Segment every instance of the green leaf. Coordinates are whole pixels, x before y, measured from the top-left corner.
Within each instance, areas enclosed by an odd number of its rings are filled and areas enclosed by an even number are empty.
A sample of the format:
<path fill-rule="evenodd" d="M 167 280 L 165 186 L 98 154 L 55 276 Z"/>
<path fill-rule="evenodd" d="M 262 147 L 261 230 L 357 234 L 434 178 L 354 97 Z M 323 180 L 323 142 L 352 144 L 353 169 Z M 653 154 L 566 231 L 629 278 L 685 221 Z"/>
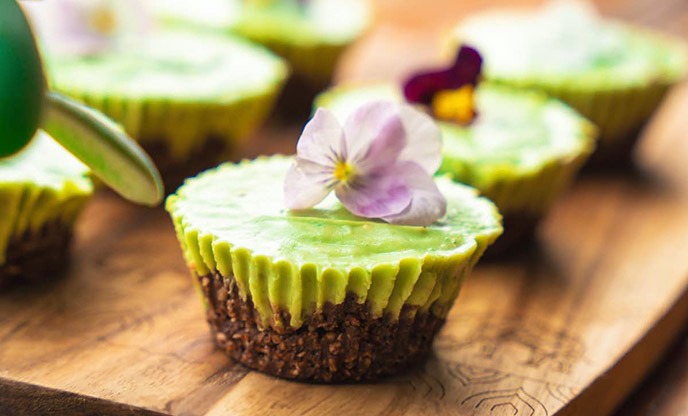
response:
<path fill-rule="evenodd" d="M 46 131 L 64 147 L 92 169 L 90 170 L 106 184 L 125 198 L 137 203 L 153 206 L 159 204 L 164 196 L 163 185 L 158 170 L 143 150 L 125 133 L 123 129 L 101 113 L 54 92 L 47 92 L 45 99 L 44 115 L 41 128 Z"/>

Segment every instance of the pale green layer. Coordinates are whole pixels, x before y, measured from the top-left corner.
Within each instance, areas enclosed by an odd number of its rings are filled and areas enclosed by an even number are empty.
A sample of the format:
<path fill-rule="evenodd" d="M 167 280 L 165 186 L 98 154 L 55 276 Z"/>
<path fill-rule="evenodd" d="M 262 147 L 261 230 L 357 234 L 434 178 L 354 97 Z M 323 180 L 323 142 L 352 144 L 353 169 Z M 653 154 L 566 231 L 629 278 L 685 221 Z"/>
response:
<path fill-rule="evenodd" d="M 366 2 L 358 0 L 313 0 L 301 3 L 295 0 L 255 1 L 233 0 L 197 0 L 191 8 L 186 0 L 153 0 L 153 9 L 158 18 L 164 22 L 189 24 L 203 29 L 226 30 L 236 32 L 258 42 L 278 42 L 306 46 L 317 44 L 341 45 L 350 43 L 360 35 L 368 25 L 370 17 L 370 11 Z"/>
<path fill-rule="evenodd" d="M 476 93 L 477 118 L 467 127 L 449 122 L 439 122 L 443 140 L 443 161 L 439 172 L 451 174 L 455 180 L 474 186 L 496 203 L 502 214 L 523 212 L 537 214 L 543 214 L 569 182 L 593 149 L 595 130 L 591 124 L 566 105 L 538 93 L 522 91 L 490 84 L 481 84 Z M 394 85 L 381 84 L 364 86 L 346 86 L 334 88 L 320 95 L 315 102 L 315 107 L 325 107 L 333 110 L 342 121 L 364 103 L 375 100 L 392 100 L 399 101 L 403 99 L 400 89 Z"/>
<path fill-rule="evenodd" d="M 631 26 L 604 19 L 581 3 L 560 3 L 532 12 L 511 10 L 488 12 L 468 18 L 457 27 L 454 34 L 456 43 L 465 42 L 477 48 L 484 58 L 486 78 L 519 82 L 528 80 L 543 84 L 571 84 L 587 90 L 627 88 L 657 83 L 674 82 L 685 75 L 688 63 L 685 45 L 678 41 Z"/>
<path fill-rule="evenodd" d="M 475 191 L 445 178 L 437 179 L 438 185 L 448 201 L 448 214 L 430 227 L 393 226 L 383 222 L 352 216 L 332 194 L 314 209 L 296 213 L 286 209 L 283 200 L 283 181 L 292 158 L 275 155 L 237 164 L 226 164 L 191 179 L 167 200 L 166 207 L 172 217 L 188 263 L 194 272 L 201 275 L 216 271 L 227 277 L 233 276 L 243 297 L 249 295 L 261 315 L 264 325 L 280 325 L 275 315 L 285 309 L 291 314 L 291 326 L 300 327 L 304 318 L 327 302 L 340 305 L 348 292 L 355 293 L 360 303 L 367 303 L 374 315 L 388 314 L 396 320 L 405 302 L 443 318 L 455 299 L 461 283 L 485 250 L 502 232 L 499 213 L 488 200 L 476 197 Z"/>
<path fill-rule="evenodd" d="M 260 42 L 278 55 L 284 58 L 288 62 L 293 73 L 299 76 L 301 81 L 309 82 L 311 86 L 317 90 L 323 89 L 330 84 L 339 59 L 342 54 L 346 49 L 348 45 L 327 44 L 297 45 L 276 41 L 266 41 Z"/>
<path fill-rule="evenodd" d="M 71 226 L 84 204 L 93 191 L 88 168 L 72 156 L 45 133 L 39 132 L 25 150 L 7 159 L 0 159 L 0 264 L 4 263 L 8 245 L 12 240 L 20 237 L 26 232 L 38 232 L 45 224 L 58 221 Z"/>
<path fill-rule="evenodd" d="M 359 0 L 316 0 L 305 2 L 301 5 L 295 0 L 279 0 L 268 2 L 251 2 L 236 0 L 202 0 L 194 2 L 194 7 L 190 8 L 186 0 L 157 0 L 153 2 L 155 12 L 161 21 L 173 25 L 181 25 L 206 30 L 237 33 L 253 41 L 263 44 L 288 61 L 294 72 L 321 85 L 328 82 L 334 70 L 337 60 L 346 47 L 361 35 L 368 26 L 370 19 L 370 12 L 366 3 Z"/>
<path fill-rule="evenodd" d="M 179 30 L 162 30 L 145 35 L 134 41 L 123 43 L 117 50 L 108 50 L 88 55 L 47 53 L 47 66 L 51 85 L 57 89 L 86 92 L 93 95 L 114 96 L 133 100 L 150 99 L 168 99 L 181 102 L 210 102 L 225 103 L 240 100 L 250 95 L 263 94 L 281 84 L 286 75 L 286 67 L 280 59 L 261 47 L 233 37 L 202 34 Z"/>
<path fill-rule="evenodd" d="M 114 96 L 96 96 L 86 93 L 71 92 L 71 97 L 99 110 L 122 125 L 125 130 L 139 142 L 145 144 L 162 140 L 166 143 L 173 159 L 180 161 L 186 160 L 205 144 L 208 138 L 220 139 L 226 143 L 226 151 L 231 152 L 239 142 L 248 138 L 253 131 L 263 122 L 270 112 L 281 89 L 275 88 L 260 95 L 255 95 L 227 103 L 181 102 L 170 99 L 157 99 L 131 100 Z M 225 160 L 228 155 L 218 154 L 218 160 Z"/>
<path fill-rule="evenodd" d="M 532 89 L 540 89 L 567 102 L 600 127 L 603 143 L 625 137 L 641 126 L 658 106 L 670 86 L 679 82 L 688 73 L 688 48 L 684 42 L 642 29 L 602 18 L 581 4 L 574 4 L 546 7 L 536 12 L 513 11 L 489 12 L 473 16 L 456 27 L 453 39 L 454 49 L 463 42 L 476 46 L 484 57 L 486 78 L 492 81 Z"/>
<path fill-rule="evenodd" d="M 98 109 L 123 125 L 127 132 L 141 142 L 163 140 L 167 142 L 173 157 L 181 161 L 203 146 L 209 136 L 226 141 L 229 149 L 238 141 L 246 137 L 268 114 L 287 76 L 286 65 L 282 60 L 263 48 L 229 36 L 224 37 L 207 34 L 194 34 L 183 31 L 163 31 L 148 36 L 124 49 L 85 56 L 73 55 L 57 56 L 48 54 L 47 64 L 50 81 L 53 88 Z"/>
<path fill-rule="evenodd" d="M 617 143 L 624 140 L 633 140 L 661 103 L 672 85 L 659 83 L 655 83 L 642 87 L 638 86 L 629 88 L 613 90 L 583 90 L 567 84 L 542 86 L 534 85 L 520 85 L 519 87 L 529 89 L 538 89 L 569 104 L 595 124 L 599 132 L 598 148 L 601 152 L 608 146 L 611 151 L 618 151 Z M 511 82 L 510 86 L 517 86 Z"/>

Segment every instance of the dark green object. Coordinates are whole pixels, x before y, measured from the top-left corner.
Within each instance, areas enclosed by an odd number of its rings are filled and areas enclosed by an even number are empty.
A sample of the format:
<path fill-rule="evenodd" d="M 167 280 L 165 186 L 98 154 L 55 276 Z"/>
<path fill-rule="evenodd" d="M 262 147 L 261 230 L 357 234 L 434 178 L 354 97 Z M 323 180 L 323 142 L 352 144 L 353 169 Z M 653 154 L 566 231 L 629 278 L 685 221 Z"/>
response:
<path fill-rule="evenodd" d="M 58 94 L 46 91 L 46 85 L 41 62 L 34 37 L 25 17 L 15 0 L 0 0 L 0 158 L 9 156 L 21 150 L 31 139 L 39 127 L 49 133 L 53 138 L 90 168 L 103 182 L 124 197 L 134 202 L 150 206 L 159 204 L 164 196 L 164 189 L 158 170 L 143 150 L 117 125 L 103 114 Z"/>
<path fill-rule="evenodd" d="M 29 142 L 39 125 L 45 88 L 45 83 L 38 51 L 26 18 L 15 1 L 1 0 L 0 5 L 0 157 L 4 157 L 17 152 Z"/>

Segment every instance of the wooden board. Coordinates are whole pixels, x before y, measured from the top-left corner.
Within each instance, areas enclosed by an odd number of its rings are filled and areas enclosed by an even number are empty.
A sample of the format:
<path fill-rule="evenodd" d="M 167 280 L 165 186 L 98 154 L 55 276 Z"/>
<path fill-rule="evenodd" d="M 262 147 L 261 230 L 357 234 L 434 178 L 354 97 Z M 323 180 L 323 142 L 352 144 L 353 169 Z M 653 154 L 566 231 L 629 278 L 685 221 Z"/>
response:
<path fill-rule="evenodd" d="M 184 415 L 321 414 L 448 414 L 507 415 L 604 414 L 612 410 L 648 370 L 688 318 L 688 151 L 688 118 L 688 86 L 675 92 L 644 138 L 641 156 L 643 173 L 583 177 L 541 226 L 539 244 L 508 260 L 480 265 L 463 290 L 428 360 L 405 374 L 373 383 L 331 386 L 287 382 L 247 370 L 214 349 L 198 298 L 193 290 L 168 216 L 160 210 L 134 207 L 106 193 L 98 196 L 88 207 L 80 223 L 69 275 L 51 285 L 0 294 L 0 414 L 64 414 L 124 414 L 167 413 Z M 341 75 L 342 79 L 368 78 L 387 59 L 394 63 L 404 41 L 418 38 L 401 30 L 400 25 L 382 24 L 363 45 L 354 50 Z M 244 151 L 247 155 L 292 149 L 298 129 L 266 130 Z"/>
<path fill-rule="evenodd" d="M 628 399 L 617 409 L 616 414 L 621 416 L 641 416 L 645 415 L 660 416 L 688 415 L 688 327 L 683 335 L 662 360 L 661 364 L 651 373 Z"/>

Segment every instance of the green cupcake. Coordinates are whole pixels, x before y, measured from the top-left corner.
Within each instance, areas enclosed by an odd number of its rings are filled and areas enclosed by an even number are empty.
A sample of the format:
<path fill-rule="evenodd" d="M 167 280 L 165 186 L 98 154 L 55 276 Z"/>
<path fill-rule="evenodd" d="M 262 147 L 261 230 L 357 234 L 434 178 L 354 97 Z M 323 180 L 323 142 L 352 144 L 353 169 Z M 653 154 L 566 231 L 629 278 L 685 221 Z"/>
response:
<path fill-rule="evenodd" d="M 454 44 L 467 43 L 479 49 L 485 60 L 485 77 L 491 81 L 524 88 L 541 90 L 570 104 L 599 127 L 601 136 L 598 153 L 594 157 L 601 161 L 613 159 L 626 160 L 639 131 L 659 105 L 669 88 L 686 76 L 688 61 L 685 45 L 677 40 L 618 22 L 601 18 L 585 3 L 557 1 L 536 12 L 511 10 L 488 12 L 470 17 L 456 27 L 453 37 Z"/>
<path fill-rule="evenodd" d="M 486 83 L 477 88 L 475 94 L 477 117 L 468 126 L 446 121 L 439 122 L 443 141 L 441 173 L 447 173 L 457 181 L 473 186 L 495 203 L 504 217 L 505 234 L 490 251 L 493 253 L 509 247 L 531 232 L 539 219 L 546 214 L 559 195 L 566 189 L 594 148 L 595 129 L 591 124 L 563 103 L 536 92 L 532 92 Z M 390 84 L 337 87 L 323 93 L 316 100 L 314 106 L 331 109 L 342 119 L 363 103 L 378 100 L 403 101 L 402 89 Z"/>
<path fill-rule="evenodd" d="M 181 0 L 158 0 L 153 3 L 156 15 L 164 22 L 172 24 L 183 24 L 197 28 L 235 33 L 266 46 L 289 62 L 293 73 L 285 91 L 282 110 L 289 111 L 303 103 L 308 107 L 314 94 L 329 84 L 339 59 L 345 49 L 364 33 L 370 21 L 370 10 L 365 2 L 358 0 L 314 0 L 310 1 L 288 0 L 247 1 L 235 0 L 204 0 L 195 2 L 193 8 L 188 7 L 188 2 Z"/>
<path fill-rule="evenodd" d="M 283 62 L 268 51 L 235 38 L 193 33 L 182 31 L 155 31 L 118 47 L 78 53 L 47 51 L 46 56 L 47 75 L 52 88 L 100 110 L 122 125 L 150 154 L 160 169 L 168 190 L 174 190 L 184 178 L 226 159 L 239 141 L 245 139 L 267 116 L 286 78 L 287 70 Z"/>
<path fill-rule="evenodd" d="M 29 282 L 49 279 L 63 271 L 68 262 L 68 250 L 76 218 L 93 192 L 93 185 L 89 177 L 89 170 L 43 132 L 39 132 L 30 144 L 18 154 L 6 159 L 0 159 L 0 287 L 20 282 Z"/>
<path fill-rule="evenodd" d="M 428 227 L 393 225 L 352 215 L 332 194 L 311 210 L 287 211 L 283 198 L 283 182 L 293 158 L 273 156 L 237 164 L 226 164 L 187 181 L 167 202 L 185 256 L 204 301 L 208 319 L 217 344 L 233 358 L 249 367 L 282 377 L 326 382 L 367 379 L 397 371 L 419 355 L 426 352 L 458 294 L 461 284 L 485 250 L 502 233 L 499 217 L 493 203 L 476 196 L 476 191 L 445 178 L 435 181 L 448 202 L 445 215 Z"/>

